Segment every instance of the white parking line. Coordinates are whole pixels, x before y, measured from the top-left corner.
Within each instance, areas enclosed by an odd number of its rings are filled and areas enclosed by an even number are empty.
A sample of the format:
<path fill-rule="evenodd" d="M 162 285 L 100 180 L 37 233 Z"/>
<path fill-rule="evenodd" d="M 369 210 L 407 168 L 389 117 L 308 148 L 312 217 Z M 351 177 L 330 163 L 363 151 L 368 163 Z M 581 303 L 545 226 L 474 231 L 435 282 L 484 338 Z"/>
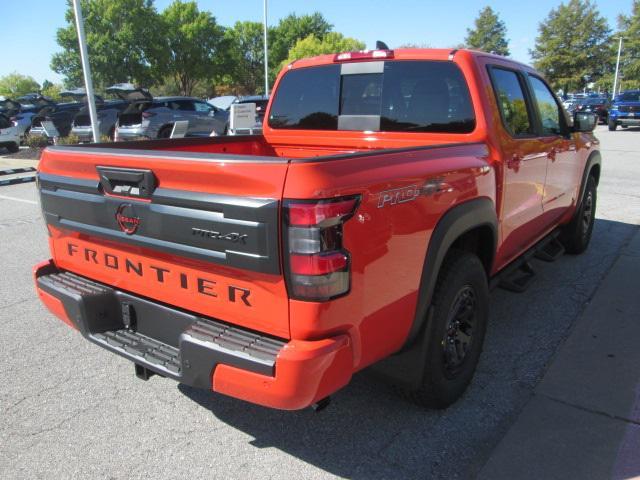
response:
<path fill-rule="evenodd" d="M 8 196 L 0 195 L 0 199 L 18 201 L 16 202 L 20 202 L 36 205 L 39 203 L 36 201 L 30 200 L 12 197 Z"/>

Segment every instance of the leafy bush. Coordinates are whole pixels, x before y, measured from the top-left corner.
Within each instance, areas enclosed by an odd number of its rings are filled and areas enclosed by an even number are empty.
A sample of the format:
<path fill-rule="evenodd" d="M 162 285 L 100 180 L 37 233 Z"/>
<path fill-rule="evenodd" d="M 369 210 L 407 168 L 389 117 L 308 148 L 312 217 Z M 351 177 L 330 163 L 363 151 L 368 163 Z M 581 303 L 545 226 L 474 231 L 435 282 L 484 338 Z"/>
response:
<path fill-rule="evenodd" d="M 28 147 L 33 148 L 44 148 L 49 144 L 49 140 L 46 136 L 34 135 L 27 135 L 24 142 Z"/>
<path fill-rule="evenodd" d="M 57 145 L 72 145 L 79 144 L 80 140 L 78 136 L 73 134 L 69 134 L 68 136 L 58 138 L 57 142 Z"/>

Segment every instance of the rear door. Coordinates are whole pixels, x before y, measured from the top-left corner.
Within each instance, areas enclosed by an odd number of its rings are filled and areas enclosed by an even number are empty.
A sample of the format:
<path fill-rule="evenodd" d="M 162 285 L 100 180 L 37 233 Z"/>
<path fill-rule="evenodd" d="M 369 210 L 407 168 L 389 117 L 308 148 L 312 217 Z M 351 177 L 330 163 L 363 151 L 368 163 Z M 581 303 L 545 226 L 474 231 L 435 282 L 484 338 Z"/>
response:
<path fill-rule="evenodd" d="M 205 102 L 199 101 L 195 101 L 194 104 L 196 112 L 198 116 L 199 127 L 198 130 L 198 134 L 209 136 L 214 129 L 218 135 L 224 133 L 224 122 L 219 118 L 215 116 L 215 110 L 213 106 Z"/>
<path fill-rule="evenodd" d="M 39 182 L 42 207 L 49 232 L 51 246 L 57 266 L 122 290 L 193 312 L 281 337 L 289 338 L 288 299 L 280 264 L 279 241 L 279 208 L 288 161 L 280 158 L 217 156 L 212 154 L 163 151 L 54 147 L 44 152 L 39 169 Z"/>

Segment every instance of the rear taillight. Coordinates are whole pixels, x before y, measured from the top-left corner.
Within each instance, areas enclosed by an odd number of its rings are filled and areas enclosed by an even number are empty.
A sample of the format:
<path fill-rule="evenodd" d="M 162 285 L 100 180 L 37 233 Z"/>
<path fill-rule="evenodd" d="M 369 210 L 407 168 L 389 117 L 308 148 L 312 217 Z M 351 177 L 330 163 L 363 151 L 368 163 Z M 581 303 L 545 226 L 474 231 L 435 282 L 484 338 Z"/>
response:
<path fill-rule="evenodd" d="M 289 294 L 292 299 L 310 301 L 326 301 L 348 293 L 350 288 L 350 254 L 343 246 L 343 224 L 354 215 L 360 197 L 358 196 L 316 201 L 286 200 L 284 204 L 285 259 L 286 274 Z"/>
<path fill-rule="evenodd" d="M 152 112 L 148 112 L 144 111 L 146 112 L 142 112 L 142 118 L 148 118 L 152 117 L 156 115 L 156 113 Z"/>

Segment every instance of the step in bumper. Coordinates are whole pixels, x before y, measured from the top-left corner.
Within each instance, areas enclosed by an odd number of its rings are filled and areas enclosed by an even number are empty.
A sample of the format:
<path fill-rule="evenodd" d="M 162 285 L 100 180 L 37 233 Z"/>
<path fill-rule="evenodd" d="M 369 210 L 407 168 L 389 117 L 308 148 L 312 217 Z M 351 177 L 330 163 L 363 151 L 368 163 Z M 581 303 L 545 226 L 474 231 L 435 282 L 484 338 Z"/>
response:
<path fill-rule="evenodd" d="M 38 295 L 49 310 L 92 342 L 153 372 L 190 386 L 212 390 L 261 405 L 288 410 L 304 408 L 334 392 L 350 381 L 353 365 L 353 357 L 349 338 L 345 335 L 314 341 L 288 340 L 280 339 L 180 310 L 121 291 L 70 272 L 58 270 L 51 260 L 35 266 L 34 273 Z"/>

